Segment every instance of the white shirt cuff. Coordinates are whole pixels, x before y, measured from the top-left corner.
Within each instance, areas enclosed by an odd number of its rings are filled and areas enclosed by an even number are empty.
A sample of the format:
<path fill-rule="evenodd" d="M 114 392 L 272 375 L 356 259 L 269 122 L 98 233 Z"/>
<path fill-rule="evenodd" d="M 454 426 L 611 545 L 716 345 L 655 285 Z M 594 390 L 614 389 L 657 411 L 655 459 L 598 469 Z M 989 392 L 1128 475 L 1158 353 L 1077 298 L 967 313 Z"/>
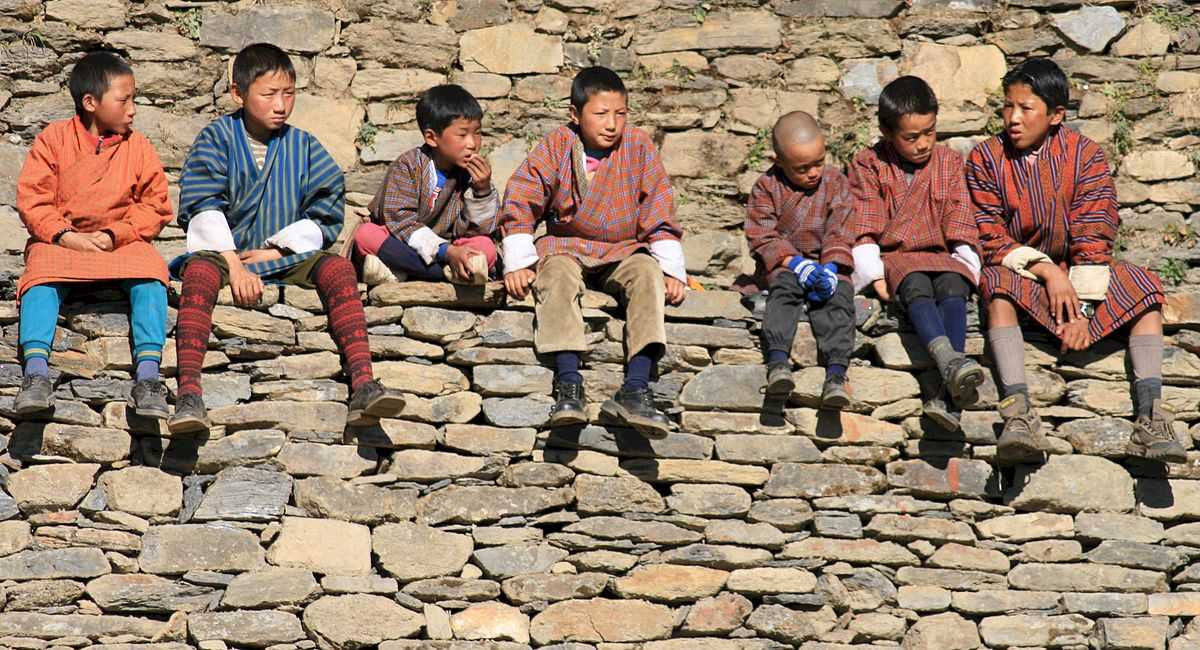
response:
<path fill-rule="evenodd" d="M 212 251 L 216 252 L 236 250 L 234 239 L 224 214 L 218 210 L 205 210 L 192 217 L 188 224 L 186 235 L 187 253 L 193 253 L 203 251 Z"/>
<path fill-rule="evenodd" d="M 976 284 L 980 281 L 981 261 L 974 248 L 967 244 L 960 244 L 955 247 L 952 257 L 959 261 L 969 268 Z"/>
<path fill-rule="evenodd" d="M 410 247 L 417 251 L 427 265 L 432 264 L 435 260 L 438 249 L 441 245 L 447 241 L 435 233 L 428 227 L 423 226 L 415 231 L 410 236 L 407 242 Z"/>
<path fill-rule="evenodd" d="M 469 189 L 464 193 L 465 212 L 469 221 L 477 227 L 494 221 L 499 205 L 496 188 L 492 187 L 490 193 L 483 197 L 476 197 L 474 188 Z"/>
<path fill-rule="evenodd" d="M 309 219 L 304 219 L 287 226 L 269 238 L 264 242 L 268 245 L 287 250 L 295 254 L 301 254 L 323 249 L 324 237 L 317 223 Z"/>
<path fill-rule="evenodd" d="M 650 243 L 650 249 L 653 256 L 657 259 L 665 274 L 675 278 L 686 284 L 687 277 L 684 252 L 680 241 L 672 239 L 662 239 Z"/>
<path fill-rule="evenodd" d="M 1036 281 L 1038 277 L 1027 268 L 1041 262 L 1052 262 L 1049 256 L 1037 249 L 1026 246 L 1022 246 L 1013 250 L 1004 257 L 1001 263 L 1004 267 L 1008 268 L 1016 272 L 1022 276 Z"/>
<path fill-rule="evenodd" d="M 851 277 L 857 293 L 873 282 L 883 278 L 885 274 L 878 244 L 870 243 L 868 244 L 860 244 L 853 247 L 852 252 L 854 263 L 854 270 Z"/>
<path fill-rule="evenodd" d="M 506 236 L 502 241 L 504 273 L 506 273 L 533 266 L 539 259 L 532 234 L 519 233 Z"/>

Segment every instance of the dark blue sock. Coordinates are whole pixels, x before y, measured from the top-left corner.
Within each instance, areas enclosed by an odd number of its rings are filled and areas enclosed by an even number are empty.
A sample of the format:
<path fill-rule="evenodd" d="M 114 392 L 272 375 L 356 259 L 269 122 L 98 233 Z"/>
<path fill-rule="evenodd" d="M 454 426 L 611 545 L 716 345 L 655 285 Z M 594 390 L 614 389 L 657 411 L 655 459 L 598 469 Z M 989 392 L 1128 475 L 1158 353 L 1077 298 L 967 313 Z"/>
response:
<path fill-rule="evenodd" d="M 579 370 L 580 362 L 580 357 L 579 353 L 571 351 L 557 352 L 555 356 L 556 374 L 556 381 L 566 383 L 581 384 L 583 380 Z"/>
<path fill-rule="evenodd" d="M 150 380 L 159 378 L 160 370 L 160 363 L 158 359 L 145 359 L 138 362 L 136 368 L 135 381 L 139 381 Z"/>
<path fill-rule="evenodd" d="M 445 280 L 443 266 L 439 264 L 426 265 L 418 253 L 404 242 L 394 237 L 388 237 L 379 249 L 378 256 L 393 272 L 404 273 L 411 279 L 438 281 Z"/>
<path fill-rule="evenodd" d="M 623 390 L 643 390 L 649 388 L 650 375 L 658 354 L 652 349 L 658 346 L 648 346 L 628 360 Z"/>
<path fill-rule="evenodd" d="M 847 366 L 840 364 L 829 364 L 826 368 L 826 377 L 845 377 L 847 370 Z"/>
<path fill-rule="evenodd" d="M 965 298 L 957 297 L 950 297 L 939 300 L 938 305 L 945 332 L 951 343 L 953 349 L 957 352 L 965 352 L 965 345 L 967 322 L 967 311 Z"/>
<path fill-rule="evenodd" d="M 767 364 L 770 365 L 789 363 L 790 354 L 789 351 L 781 350 L 770 350 L 768 353 Z"/>
<path fill-rule="evenodd" d="M 35 375 L 44 376 L 49 376 L 49 372 L 48 359 L 40 356 L 26 358 L 24 369 L 24 374 L 27 376 Z"/>
<path fill-rule="evenodd" d="M 907 314 L 923 345 L 928 346 L 930 342 L 939 337 L 947 335 L 942 320 L 942 316 L 933 300 L 928 298 L 920 298 L 913 301 L 906 306 Z"/>

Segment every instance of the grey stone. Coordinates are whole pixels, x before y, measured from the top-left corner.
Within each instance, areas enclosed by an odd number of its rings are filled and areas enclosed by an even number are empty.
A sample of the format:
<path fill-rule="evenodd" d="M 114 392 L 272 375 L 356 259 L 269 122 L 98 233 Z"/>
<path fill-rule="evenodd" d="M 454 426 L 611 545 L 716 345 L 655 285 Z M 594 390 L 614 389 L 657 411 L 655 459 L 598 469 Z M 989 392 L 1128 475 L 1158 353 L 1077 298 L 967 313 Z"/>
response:
<path fill-rule="evenodd" d="M 310 631 L 327 646 L 339 649 L 374 647 L 385 641 L 413 636 L 424 626 L 424 616 L 406 609 L 391 599 L 376 595 L 359 594 L 325 596 L 306 607 L 303 615 L 304 627 Z"/>
<path fill-rule="evenodd" d="M 762 390 L 766 382 L 765 366 L 747 366 L 715 365 L 703 370 L 686 384 L 680 396 L 680 404 L 689 409 L 718 409 L 734 411 L 759 411 L 763 404 Z"/>
<path fill-rule="evenodd" d="M 532 394 L 546 394 L 550 392 L 553 372 L 547 368 L 536 366 L 481 365 L 474 367 L 474 388 L 485 396 L 518 396 Z"/>
<path fill-rule="evenodd" d="M 1184 562 L 1185 557 L 1177 550 L 1170 548 L 1147 543 L 1119 540 L 1105 540 L 1086 554 L 1087 560 L 1095 563 L 1158 571 L 1172 571 Z"/>
<path fill-rule="evenodd" d="M 491 397 L 483 399 L 482 406 L 484 417 L 490 424 L 500 427 L 543 427 L 549 422 L 549 411 L 554 402 L 553 398 L 543 395 L 530 395 L 523 397 Z"/>
<path fill-rule="evenodd" d="M 1158 572 L 1103 565 L 1081 565 L 1037 564 L 1018 564 L 1009 574 L 1009 582 L 1014 588 L 1032 590 L 1090 592 L 1106 591 L 1115 592 L 1145 592 L 1166 590 L 1165 576 Z"/>
<path fill-rule="evenodd" d="M 883 489 L 886 484 L 883 474 L 874 468 L 848 465 L 805 464 L 795 463 L 780 463 L 773 466 L 771 476 L 765 488 L 765 493 L 772 497 L 800 497 L 811 498 L 816 497 L 839 496 L 850 494 L 869 494 Z"/>
<path fill-rule="evenodd" d="M 176 611 L 194 612 L 207 610 L 214 603 L 216 594 L 213 589 L 150 575 L 105 575 L 89 582 L 86 589 L 87 595 L 105 612 L 115 612 L 170 613 Z"/>
<path fill-rule="evenodd" d="M 279 6 L 259 5 L 236 13 L 230 13 L 213 8 L 205 11 L 202 18 L 200 33 L 200 44 L 206 47 L 231 51 L 236 51 L 251 43 L 260 42 L 270 42 L 288 51 L 306 53 L 320 52 L 332 44 L 335 30 L 335 21 L 332 13 L 315 7 L 301 6 Z"/>
<path fill-rule="evenodd" d="M 627 458 L 670 458 L 703 459 L 711 457 L 714 443 L 710 438 L 686 433 L 669 433 L 663 438 L 649 439 L 633 430 L 610 426 L 588 425 L 581 428 L 560 428 L 551 430 L 547 446 L 574 449 L 587 449 Z"/>
<path fill-rule="evenodd" d="M 426 602 L 435 602 L 453 600 L 474 602 L 492 600 L 497 598 L 501 592 L 500 584 L 492 580 L 460 578 L 456 577 L 441 577 L 414 581 L 404 586 L 403 592 Z"/>
<path fill-rule="evenodd" d="M 185 524 L 153 526 L 143 535 L 141 552 L 138 558 L 139 567 L 146 573 L 176 575 L 195 570 L 222 571 L 244 571 L 257 569 L 264 565 L 264 553 L 257 537 L 249 531 L 216 525 Z"/>
<path fill-rule="evenodd" d="M 695 484 L 676 484 L 671 487 L 672 493 L 666 502 L 672 510 L 680 514 L 710 517 L 741 516 L 750 511 L 752 502 L 751 494 L 739 486 Z"/>
<path fill-rule="evenodd" d="M 374 554 L 378 557 L 380 566 L 391 575 L 404 582 L 458 573 L 470 558 L 474 542 L 469 536 L 445 532 L 424 525 L 407 523 L 383 524 L 375 529 L 372 542 Z"/>
<path fill-rule="evenodd" d="M 294 568 L 273 567 L 249 572 L 236 575 L 226 588 L 221 601 L 222 607 L 230 609 L 245 609 L 274 608 L 301 604 L 311 599 L 320 591 L 312 573 L 306 569 Z"/>
<path fill-rule="evenodd" d="M 1039 467 L 1019 471 L 1013 487 L 1007 495 L 1009 504 L 1019 510 L 1036 510 L 1072 513 L 1086 510 L 1095 511 L 1130 511 L 1134 505 L 1134 481 L 1121 466 L 1105 459 L 1079 455 L 1052 456 L 1047 463 Z M 1087 490 L 1078 490 L 1078 476 L 1095 477 L 1096 483 Z"/>
<path fill-rule="evenodd" d="M 490 314 L 479 323 L 477 331 L 484 345 L 500 347 L 533 345 L 533 314 L 529 312 L 495 311 Z"/>
<path fill-rule="evenodd" d="M 1157 521 L 1136 515 L 1096 512 L 1081 512 L 1075 516 L 1075 527 L 1078 538 L 1084 541 L 1119 540 L 1152 544 L 1161 541 L 1165 535 L 1163 524 Z"/>
<path fill-rule="evenodd" d="M 167 631 L 168 624 L 161 621 L 137 617 L 77 614 L 59 614 L 7 612 L 0 614 L 0 637 L 19 637 L 51 640 L 55 639 L 78 638 L 89 639 L 127 635 L 137 638 L 154 638 Z"/>
<path fill-rule="evenodd" d="M 914 495 L 937 497 L 954 497 L 985 496 L 992 478 L 993 468 L 987 461 L 953 458 L 943 461 L 933 461 L 921 459 L 890 462 L 887 466 L 887 479 L 889 484 L 895 487 L 908 488 Z"/>
<path fill-rule="evenodd" d="M 261 610 L 198 613 L 189 616 L 187 621 L 188 635 L 194 642 L 218 641 L 259 648 L 298 641 L 306 638 L 299 618 L 289 612 Z"/>
<path fill-rule="evenodd" d="M 602 594 L 608 582 L 608 575 L 601 573 L 581 573 L 572 575 L 529 574 L 516 576 L 505 580 L 502 586 L 503 593 L 508 600 L 516 604 L 523 604 L 541 601 L 554 602 L 563 600 L 591 598 Z"/>
<path fill-rule="evenodd" d="M 304 509 L 310 517 L 324 517 L 370 525 L 388 521 L 411 519 L 415 514 L 417 490 L 392 489 L 366 484 L 357 485 L 332 477 L 314 477 L 296 481 L 294 486 L 295 504 Z"/>
<path fill-rule="evenodd" d="M 487 576 L 491 578 L 501 580 L 518 575 L 533 573 L 542 573 L 547 571 L 556 563 L 566 558 L 570 553 L 546 544 L 532 545 L 502 546 L 479 549 L 474 552 L 473 558 Z"/>
<path fill-rule="evenodd" d="M 452 486 L 435 492 L 419 500 L 418 519 L 432 525 L 449 522 L 482 523 L 498 520 L 508 516 L 534 514 L 571 503 L 575 496 L 570 488 L 547 489 L 537 488 L 506 488 L 483 486 Z"/>
<path fill-rule="evenodd" d="M 617 517 L 587 517 L 562 529 L 567 533 L 577 533 L 601 539 L 629 539 L 633 541 L 667 545 L 677 545 L 701 541 L 704 535 L 665 522 L 635 521 Z"/>
<path fill-rule="evenodd" d="M 268 521 L 278 519 L 283 514 L 292 492 L 292 478 L 285 473 L 253 468 L 233 467 L 220 472 L 205 494 L 193 517 L 196 521 L 215 520 Z"/>
<path fill-rule="evenodd" d="M 666 505 L 661 495 L 650 485 L 634 478 L 597 476 L 589 474 L 579 474 L 574 483 L 577 501 L 576 508 L 581 515 L 594 514 L 636 512 L 658 513 L 666 510 Z"/>
<path fill-rule="evenodd" d="M 1123 31 L 1126 21 L 1117 10 L 1112 7 L 1085 6 L 1073 11 L 1053 15 L 1052 20 L 1055 27 L 1068 39 L 1075 44 L 1093 53 L 1102 53 L 1112 40 Z"/>
<path fill-rule="evenodd" d="M 0 580 L 47 580 L 65 578 L 93 578 L 110 573 L 110 565 L 103 552 L 97 548 L 63 548 L 47 550 L 25 550 L 0 559 Z"/>

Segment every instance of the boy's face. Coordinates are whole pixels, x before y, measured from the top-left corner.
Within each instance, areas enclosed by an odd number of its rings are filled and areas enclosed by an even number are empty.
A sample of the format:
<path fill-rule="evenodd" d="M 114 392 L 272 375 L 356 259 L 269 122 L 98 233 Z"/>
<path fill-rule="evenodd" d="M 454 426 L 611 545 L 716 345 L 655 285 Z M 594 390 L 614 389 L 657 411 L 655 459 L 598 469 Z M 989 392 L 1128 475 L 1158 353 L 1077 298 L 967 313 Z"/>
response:
<path fill-rule="evenodd" d="M 570 108 L 571 121 L 578 126 L 585 148 L 605 150 L 615 147 L 620 141 L 628 118 L 627 95 L 616 91 L 603 91 L 590 96 L 584 106 L 580 109 Z"/>
<path fill-rule="evenodd" d="M 130 132 L 136 112 L 136 106 L 134 102 L 135 90 L 135 81 L 133 75 L 122 75 L 109 78 L 107 89 L 99 99 L 90 94 L 86 94 L 82 101 L 85 111 L 89 112 L 97 132 L 102 135 L 108 133 L 126 134 Z"/>
<path fill-rule="evenodd" d="M 1059 106 L 1051 109 L 1044 100 L 1034 93 L 1032 87 L 1026 84 L 1012 84 L 1006 91 L 1002 112 L 1003 121 L 1010 140 L 1019 151 L 1039 147 L 1052 127 L 1061 124 L 1065 116 L 1065 107 Z"/>
<path fill-rule="evenodd" d="M 820 183 L 826 154 L 824 137 L 818 137 L 804 143 L 795 143 L 783 146 L 777 153 L 776 162 L 783 171 L 790 182 L 803 189 L 808 190 L 816 188 Z"/>
<path fill-rule="evenodd" d="M 916 165 L 921 165 L 928 161 L 931 156 L 936 140 L 937 113 L 923 114 L 909 113 L 901 116 L 897 127 L 894 131 L 886 128 L 881 129 L 883 136 L 904 159 Z"/>
<path fill-rule="evenodd" d="M 295 100 L 295 80 L 284 71 L 277 70 L 260 75 L 249 85 L 244 94 L 234 85 L 230 88 L 235 102 L 244 109 L 244 115 L 249 123 L 259 131 L 274 131 L 279 129 L 285 124 L 293 109 Z"/>
<path fill-rule="evenodd" d="M 481 120 L 458 117 L 439 133 L 427 128 L 423 133 L 425 142 L 435 153 L 435 165 L 444 168 L 452 166 L 465 167 L 466 163 L 480 153 L 482 137 Z"/>

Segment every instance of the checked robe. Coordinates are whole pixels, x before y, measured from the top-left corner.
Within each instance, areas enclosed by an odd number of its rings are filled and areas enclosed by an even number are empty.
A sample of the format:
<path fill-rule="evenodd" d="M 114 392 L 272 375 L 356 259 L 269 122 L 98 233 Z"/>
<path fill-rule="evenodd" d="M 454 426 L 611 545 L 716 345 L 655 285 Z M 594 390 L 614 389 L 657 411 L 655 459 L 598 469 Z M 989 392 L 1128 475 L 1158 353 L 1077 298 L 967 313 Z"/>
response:
<path fill-rule="evenodd" d="M 779 166 L 773 166 L 757 180 L 750 194 L 747 206 L 747 217 L 744 228 L 750 249 L 758 261 L 760 274 L 769 280 L 785 269 L 783 265 L 786 258 L 799 255 L 822 264 L 835 263 L 844 270 L 852 269 L 851 238 L 853 203 L 847 178 L 832 165 L 823 167 L 820 184 L 812 190 L 804 190 L 792 184 Z"/>
<path fill-rule="evenodd" d="M 1002 134 L 979 144 L 969 156 L 966 176 L 975 218 L 979 226 L 984 265 L 980 285 L 985 301 L 999 294 L 1012 300 L 1048 331 L 1056 331 L 1047 291 L 1040 282 L 1004 265 L 1005 257 L 1024 246 L 1038 250 L 1066 271 L 1077 265 L 1101 265 L 1110 267 L 1111 273 L 1106 298 L 1097 304 L 1095 314 L 1089 324 L 1090 343 L 1111 334 L 1147 310 L 1162 304 L 1165 299 L 1159 277 L 1149 270 L 1113 259 L 1113 244 L 1119 225 L 1117 197 L 1104 152 L 1099 145 L 1064 125 L 1048 137 L 1040 152 L 1023 153 L 1015 151 Z"/>

